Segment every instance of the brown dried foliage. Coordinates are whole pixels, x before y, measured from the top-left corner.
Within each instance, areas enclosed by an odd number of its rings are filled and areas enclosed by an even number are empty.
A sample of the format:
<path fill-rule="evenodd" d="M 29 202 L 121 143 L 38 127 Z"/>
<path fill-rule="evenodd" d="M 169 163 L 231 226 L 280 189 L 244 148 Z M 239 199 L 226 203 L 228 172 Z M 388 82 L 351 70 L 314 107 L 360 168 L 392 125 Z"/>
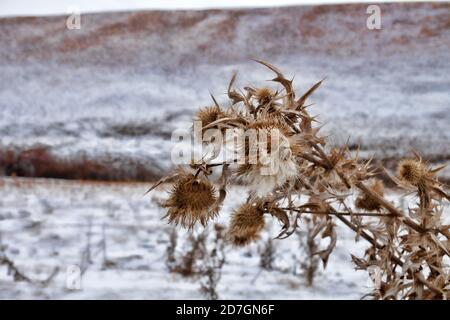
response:
<path fill-rule="evenodd" d="M 211 300 L 215 300 L 219 298 L 217 290 L 217 286 L 220 281 L 222 273 L 222 268 L 225 263 L 225 227 L 219 224 L 214 224 L 214 232 L 210 233 L 208 229 L 204 229 L 198 234 L 189 233 L 184 244 L 184 248 L 180 250 L 178 240 L 177 230 L 174 228 L 170 231 L 169 238 L 169 244 L 166 251 L 166 265 L 169 271 L 175 273 L 179 274 L 184 277 L 197 277 L 200 281 L 200 291 L 207 298 Z"/>
<path fill-rule="evenodd" d="M 201 121 L 203 126 L 206 126 L 220 119 L 225 117 L 226 115 L 220 108 L 220 107 L 215 105 L 213 106 L 205 107 L 200 109 L 197 113 L 196 116 L 197 116 L 197 120 Z"/>
<path fill-rule="evenodd" d="M 229 230 L 229 238 L 232 244 L 236 246 L 244 246 L 254 241 L 259 238 L 260 232 L 264 229 L 265 225 L 264 216 L 264 212 L 260 204 L 254 203 L 243 203 L 232 215 Z"/>
<path fill-rule="evenodd" d="M 377 299 L 448 299 L 450 289 L 450 272 L 447 260 L 450 254 L 450 226 L 443 223 L 443 201 L 449 201 L 449 196 L 435 175 L 443 167 L 432 169 L 414 151 L 415 159 L 401 161 L 396 175 L 389 174 L 395 183 L 407 193 L 413 193 L 418 203 L 404 211 L 385 197 L 383 184 L 378 179 L 370 160 L 365 162 L 360 160 L 358 152 L 351 153 L 347 145 L 338 148 L 327 145 L 327 137 L 319 135 L 320 127 L 314 127 L 315 118 L 309 114 L 306 100 L 321 85 L 322 81 L 317 83 L 298 98 L 291 80 L 287 79 L 277 68 L 263 61 L 257 61 L 275 73 L 274 81 L 280 84 L 283 89 L 279 91 L 263 88 L 245 87 L 243 91 L 234 89 L 235 75 L 231 79 L 228 89 L 229 105 L 224 109 L 214 102 L 227 116 L 208 123 L 207 128 L 235 128 L 244 129 L 275 122 L 281 127 L 286 143 L 279 146 L 282 152 L 277 152 L 279 169 L 275 176 L 260 176 L 254 166 L 248 165 L 234 168 L 228 164 L 205 162 L 191 167 L 197 176 L 202 174 L 202 188 L 190 190 L 190 197 L 179 200 L 182 181 L 186 181 L 186 176 L 180 175 L 167 204 L 169 221 L 191 227 L 197 220 L 204 224 L 213 216 L 205 211 L 200 215 L 192 210 L 195 192 L 211 192 L 212 188 L 207 182 L 215 169 L 222 167 L 222 175 L 219 182 L 221 195 L 217 205 L 211 205 L 214 199 L 211 195 L 201 209 L 206 210 L 209 206 L 218 209 L 226 195 L 225 189 L 231 180 L 227 178 L 229 174 L 245 174 L 251 178 L 247 180 L 251 190 L 246 203 L 236 210 L 231 219 L 229 234 L 235 244 L 243 245 L 253 241 L 264 227 L 264 215 L 268 215 L 281 222 L 283 228 L 277 238 L 286 238 L 302 227 L 302 217 L 312 215 L 313 227 L 308 239 L 312 241 L 329 238 L 324 249 L 319 246 L 313 254 L 321 258 L 325 266 L 336 244 L 337 236 L 335 225 L 336 219 L 355 232 L 355 239 L 365 239 L 369 245 L 363 257 L 351 256 L 357 268 L 373 273 L 375 269 L 374 288 L 370 295 Z M 352 194 L 357 194 L 356 207 Z"/>
<path fill-rule="evenodd" d="M 208 221 L 215 216 L 217 212 L 214 208 L 214 205 L 217 199 L 215 188 L 207 179 L 198 177 L 192 174 L 183 172 L 180 176 L 178 181 L 174 185 L 170 196 L 162 206 L 168 208 L 167 216 L 170 222 L 181 225 L 191 229 L 198 220 L 204 227 Z"/>

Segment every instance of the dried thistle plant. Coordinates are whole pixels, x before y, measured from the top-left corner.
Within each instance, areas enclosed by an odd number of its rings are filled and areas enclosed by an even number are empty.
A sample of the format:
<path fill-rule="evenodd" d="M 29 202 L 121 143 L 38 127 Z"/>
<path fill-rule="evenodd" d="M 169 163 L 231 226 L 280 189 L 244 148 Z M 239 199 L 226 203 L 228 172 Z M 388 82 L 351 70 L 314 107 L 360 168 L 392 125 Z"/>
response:
<path fill-rule="evenodd" d="M 169 198 L 163 203 L 163 207 L 168 208 L 167 216 L 170 222 L 181 225 L 188 228 L 192 228 L 196 222 L 200 222 L 203 226 L 218 213 L 214 205 L 217 199 L 215 188 L 207 179 L 183 171 L 180 175 L 178 180 L 174 185 Z"/>
<path fill-rule="evenodd" d="M 178 245 L 176 229 L 173 229 L 169 236 L 169 244 L 166 251 L 166 265 L 169 271 L 175 273 L 182 275 L 184 277 L 191 277 L 200 275 L 202 271 L 202 261 L 207 253 L 204 251 L 207 234 L 206 230 L 196 235 L 192 233 L 189 233 L 182 247 L 178 253 L 176 252 L 178 248 L 182 246 Z"/>
<path fill-rule="evenodd" d="M 205 242 L 202 249 L 205 253 L 203 257 L 202 266 L 202 271 L 201 273 L 202 279 L 200 283 L 200 291 L 210 300 L 215 300 L 219 299 L 219 296 L 217 288 L 222 275 L 222 268 L 226 261 L 225 252 L 225 247 L 224 226 L 215 223 L 214 228 L 214 234 L 210 244 L 212 244 L 211 248 L 206 248 Z"/>
<path fill-rule="evenodd" d="M 263 246 L 260 251 L 260 260 L 259 264 L 262 269 L 272 271 L 270 270 L 274 270 L 274 265 L 276 258 L 275 250 L 276 251 L 272 238 L 268 237 L 264 243 Z"/>
<path fill-rule="evenodd" d="M 201 122 L 204 127 L 205 127 L 214 122 L 220 119 L 225 117 L 226 115 L 220 108 L 219 106 L 213 106 L 205 107 L 200 109 L 197 113 L 196 116 L 196 120 L 202 121 Z"/>
<path fill-rule="evenodd" d="M 261 204 L 255 203 L 243 203 L 232 215 L 229 230 L 229 239 L 232 244 L 236 246 L 243 246 L 248 244 L 259 238 L 260 232 L 264 229 L 265 225 L 264 216 L 264 210 L 261 206 Z"/>
<path fill-rule="evenodd" d="M 4 265 L 7 269 L 7 274 L 11 276 L 15 282 L 20 282 L 22 281 L 41 286 L 47 286 L 56 276 L 59 272 L 59 268 L 55 268 L 47 278 L 43 280 L 39 280 L 33 279 L 21 271 L 19 269 L 16 265 L 15 262 L 8 257 L 5 251 L 5 247 L 0 242 L 0 267 Z"/>
<path fill-rule="evenodd" d="M 300 263 L 300 267 L 302 270 L 303 276 L 306 281 L 306 285 L 309 287 L 313 287 L 314 279 L 318 271 L 319 263 L 319 258 L 316 253 L 318 252 L 317 239 L 315 239 L 316 227 L 317 225 L 314 220 L 315 217 L 313 215 L 312 219 L 308 217 L 304 217 L 305 233 L 298 231 L 297 232 L 300 243 L 300 247 L 303 249 L 305 256 Z"/>
<path fill-rule="evenodd" d="M 229 105 L 221 107 L 213 97 L 214 106 L 200 110 L 196 117 L 202 122 L 202 132 L 207 129 L 216 129 L 223 136 L 222 143 L 238 140 L 243 162 L 232 163 L 212 157 L 204 157 L 200 163 L 191 164 L 185 169 L 159 181 L 150 190 L 164 182 L 175 179 L 173 189 L 165 205 L 169 222 L 191 228 L 198 222 L 204 225 L 218 213 L 226 195 L 226 189 L 238 178 L 248 185 L 250 191 L 245 203 L 234 210 L 228 230 L 228 238 L 236 245 L 245 245 L 257 239 L 264 226 L 265 215 L 281 221 L 282 228 L 277 238 L 281 239 L 292 235 L 302 224 L 304 216 L 313 216 L 309 241 L 329 238 L 328 244 L 322 249 L 319 243 L 313 254 L 321 259 L 325 266 L 336 244 L 337 235 L 335 224 L 336 219 L 355 232 L 355 239 L 363 238 L 369 245 L 363 257 L 352 256 L 356 267 L 371 273 L 376 269 L 376 279 L 372 297 L 379 299 L 448 299 L 450 291 L 450 272 L 447 260 L 450 254 L 450 226 L 443 223 L 443 201 L 449 201 L 449 196 L 435 175 L 443 167 L 431 169 L 415 151 L 415 159 L 404 160 L 399 163 L 396 175 L 390 174 L 395 183 L 407 193 L 413 193 L 418 200 L 417 206 L 409 207 L 406 212 L 385 198 L 385 190 L 371 163 L 360 159 L 359 152 L 351 153 L 347 145 L 338 148 L 327 145 L 327 137 L 320 135 L 320 126 L 314 126 L 316 119 L 309 114 L 306 100 L 322 84 L 321 80 L 300 96 L 296 96 L 292 80 L 287 79 L 277 68 L 263 61 L 255 60 L 275 73 L 273 81 L 281 85 L 282 89 L 248 87 L 238 90 L 234 88 L 236 74 L 232 78 L 228 88 Z M 255 130 L 264 134 L 247 145 L 248 130 Z M 220 181 L 214 181 L 213 172 L 221 169 Z M 258 152 L 252 157 L 255 148 Z"/>

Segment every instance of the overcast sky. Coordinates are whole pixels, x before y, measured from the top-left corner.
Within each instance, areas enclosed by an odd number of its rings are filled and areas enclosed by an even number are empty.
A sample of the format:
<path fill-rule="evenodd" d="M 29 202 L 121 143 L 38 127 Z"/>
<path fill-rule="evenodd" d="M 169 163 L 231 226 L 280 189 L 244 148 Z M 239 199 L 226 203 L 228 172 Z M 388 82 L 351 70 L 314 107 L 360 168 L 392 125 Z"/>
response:
<path fill-rule="evenodd" d="M 61 14 L 65 14 L 70 11 L 73 12 L 73 7 L 77 8 L 82 12 L 121 11 L 127 10 L 150 9 L 163 9 L 167 10 L 174 9 L 195 9 L 237 7 L 265 7 L 279 5 L 313 4 L 328 3 L 343 3 L 358 2 L 373 3 L 375 1 L 365 0 L 358 1 L 350 0 L 346 1 L 340 0 L 183 0 L 84 0 L 0 0 L 0 16 L 48 15 Z M 377 0 L 375 3 L 384 2 Z"/>

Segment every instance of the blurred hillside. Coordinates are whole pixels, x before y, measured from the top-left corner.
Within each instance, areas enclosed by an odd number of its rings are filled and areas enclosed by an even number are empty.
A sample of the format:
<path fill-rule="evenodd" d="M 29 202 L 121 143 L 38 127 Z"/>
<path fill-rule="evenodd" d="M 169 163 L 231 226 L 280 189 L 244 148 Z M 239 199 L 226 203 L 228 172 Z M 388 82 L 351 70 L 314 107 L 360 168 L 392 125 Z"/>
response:
<path fill-rule="evenodd" d="M 239 70 L 237 85 L 262 84 L 273 75 L 248 59 L 259 58 L 278 66 L 290 76 L 295 76 L 294 84 L 301 92 L 326 76 L 326 81 L 312 98 L 311 113 L 318 114 L 326 133 L 332 133 L 336 144 L 344 143 L 349 136 L 352 147 L 361 144 L 363 155 L 368 157 L 374 153 L 389 166 L 392 161 L 408 154 L 409 147 L 414 147 L 435 164 L 450 160 L 450 53 L 450 4 L 381 4 L 382 30 L 366 29 L 366 5 L 339 5 L 260 9 L 189 11 L 157 11 L 126 13 L 83 14 L 81 30 L 66 30 L 66 17 L 0 18 L 0 174 L 83 179 L 124 180 L 152 180 L 170 169 L 170 135 L 175 128 L 188 127 L 190 118 L 199 106 L 210 104 L 209 91 L 213 93 L 223 105 L 226 101 L 225 91 L 233 71 Z"/>

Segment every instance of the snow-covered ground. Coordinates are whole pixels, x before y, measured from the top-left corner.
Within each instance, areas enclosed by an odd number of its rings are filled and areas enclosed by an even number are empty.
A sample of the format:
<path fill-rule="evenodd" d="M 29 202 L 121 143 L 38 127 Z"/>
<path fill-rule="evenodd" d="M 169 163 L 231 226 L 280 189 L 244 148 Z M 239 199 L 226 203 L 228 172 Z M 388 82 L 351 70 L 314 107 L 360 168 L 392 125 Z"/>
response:
<path fill-rule="evenodd" d="M 0 298 L 66 298 L 70 299 L 89 298 L 183 299 L 202 298 L 197 278 L 184 278 L 177 274 L 169 273 L 165 264 L 165 251 L 169 244 L 169 232 L 171 227 L 161 220 L 163 209 L 159 208 L 157 199 L 163 196 L 161 192 L 149 197 L 142 197 L 148 185 L 144 184 L 84 184 L 54 180 L 7 179 L 0 180 L 0 229 L 1 241 L 6 253 L 16 264 L 19 269 L 34 279 L 45 279 L 57 266 L 61 271 L 47 287 L 12 281 L 12 277 L 7 275 L 5 267 L 0 267 Z M 349 253 L 362 253 L 366 243 L 354 243 L 352 234 L 342 227 L 337 247 L 325 272 L 321 270 L 312 288 L 306 287 L 304 278 L 293 270 L 302 252 L 298 237 L 294 235 L 286 240 L 275 240 L 275 266 L 281 270 L 263 271 L 259 268 L 260 252 L 268 236 L 274 237 L 280 229 L 278 223 L 270 223 L 260 242 L 241 249 L 226 247 L 226 261 L 218 288 L 219 296 L 226 299 L 300 299 L 304 298 L 325 299 L 360 298 L 367 290 L 368 281 L 365 272 L 354 272 Z M 66 269 L 73 264 L 81 266 L 88 242 L 89 224 L 92 262 L 82 277 L 82 291 L 71 291 L 66 289 Z M 231 208 L 242 201 L 242 187 L 232 188 L 218 222 L 226 223 Z M 106 258 L 114 263 L 102 268 L 104 258 L 100 243 L 106 239 Z M 179 230 L 179 242 L 185 238 L 184 232 Z"/>
<path fill-rule="evenodd" d="M 0 182 L 0 229 L 1 243 L 8 257 L 15 262 L 18 269 L 35 280 L 44 279 L 56 268 L 60 269 L 58 275 L 46 286 L 13 281 L 5 267 L 0 267 L 0 298 L 105 299 L 109 298 L 126 299 L 187 299 L 202 298 L 198 277 L 186 278 L 178 274 L 168 272 L 165 261 L 171 227 L 161 218 L 165 212 L 158 205 L 167 187 L 162 187 L 152 195 L 143 197 L 148 184 L 115 184 L 70 182 L 59 180 L 2 178 Z M 268 225 L 260 241 L 245 248 L 226 247 L 226 261 L 218 288 L 219 298 L 230 299 L 358 299 L 370 291 L 370 281 L 364 271 L 355 271 L 349 254 L 363 255 L 367 244 L 362 240 L 355 243 L 353 232 L 337 222 L 338 242 L 325 271 L 321 265 L 313 286 L 308 288 L 298 268 L 304 254 L 297 235 L 284 240 L 274 240 L 275 252 L 275 270 L 269 271 L 260 268 L 260 254 L 269 237 L 275 237 L 280 227 L 278 223 L 267 219 Z M 246 190 L 242 187 L 230 188 L 221 216 L 215 222 L 226 224 L 232 208 L 243 201 Z M 67 290 L 67 268 L 75 264 L 86 270 L 82 277 L 82 290 Z M 182 230 L 178 230 L 178 254 L 186 249 L 183 244 L 187 234 Z M 89 242 L 91 263 L 86 265 L 86 254 Z M 388 196 L 398 204 L 399 200 L 394 193 Z M 103 239 L 106 243 L 106 252 L 102 248 Z M 450 207 L 444 212 L 448 216 Z"/>

